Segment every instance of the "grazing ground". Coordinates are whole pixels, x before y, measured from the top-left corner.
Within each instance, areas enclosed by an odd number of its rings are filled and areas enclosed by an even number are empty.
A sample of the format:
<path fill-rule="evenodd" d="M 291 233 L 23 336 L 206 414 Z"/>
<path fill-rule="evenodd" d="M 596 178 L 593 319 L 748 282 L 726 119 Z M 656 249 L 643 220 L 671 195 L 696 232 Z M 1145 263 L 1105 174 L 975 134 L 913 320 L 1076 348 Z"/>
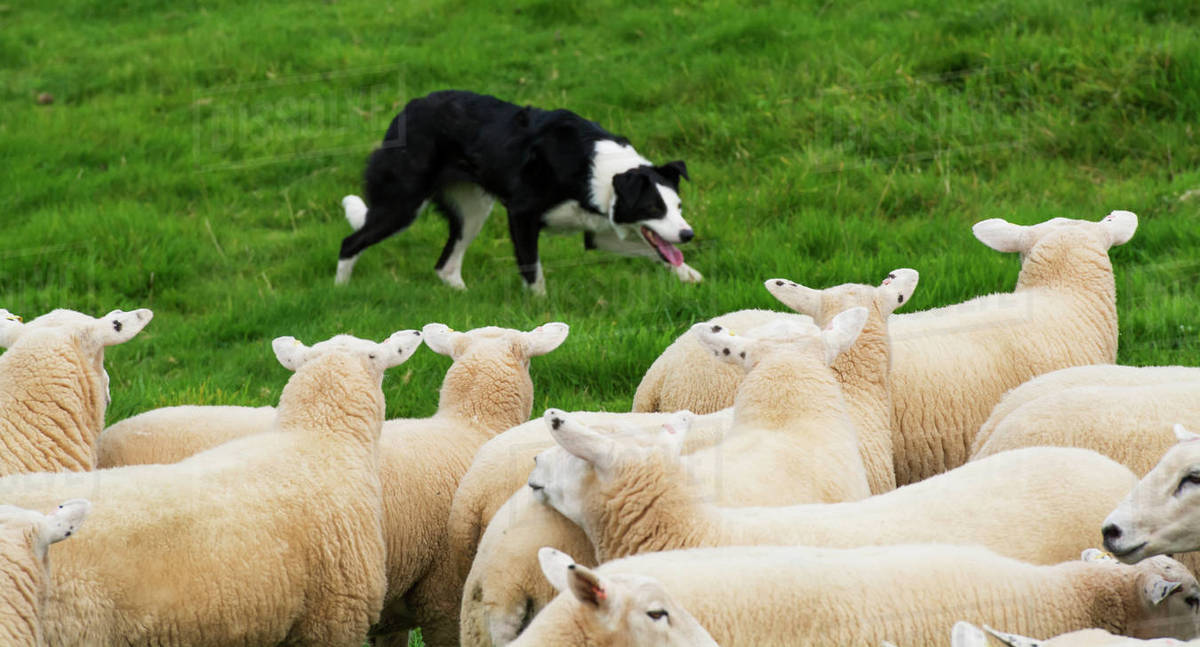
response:
<path fill-rule="evenodd" d="M 909 266 L 923 275 L 909 312 L 1013 287 L 1020 261 L 981 246 L 970 234 L 971 223 L 996 216 L 1027 225 L 1057 216 L 1098 219 L 1114 208 L 1138 212 L 1142 225 L 1132 242 L 1114 250 L 1122 331 L 1120 361 L 1130 364 L 1200 364 L 1200 132 L 1200 5 L 1192 0 L 1116 0 L 1111 2 L 878 0 L 870 3 L 701 1 L 670 3 L 565 0 L 364 2 L 357 0 L 198 3 L 66 1 L 0 5 L 0 151 L 0 306 L 29 318 L 60 306 L 93 313 L 150 306 L 156 319 L 138 339 L 109 351 L 113 421 L 152 407 L 182 403 L 273 404 L 288 376 L 269 352 L 272 337 L 292 334 L 310 343 L 342 332 L 374 338 L 437 320 L 460 330 L 489 324 L 526 328 L 557 319 L 572 325 L 564 347 L 533 362 L 537 413 L 546 408 L 627 410 L 642 371 L 670 341 L 694 322 L 740 307 L 777 307 L 760 282 L 779 275 L 816 287 L 851 281 L 877 283 L 890 268 Z M 466 257 L 466 293 L 443 287 L 432 271 L 447 228 L 434 214 L 363 254 L 351 284 L 336 290 L 332 281 L 339 240 L 349 232 L 338 202 L 345 193 L 359 193 L 363 160 L 407 99 L 447 86 L 477 90 L 521 103 L 569 108 L 631 139 L 642 154 L 656 161 L 686 159 L 693 181 L 683 189 L 684 212 L 698 234 L 682 251 L 706 281 L 686 286 L 649 262 L 583 251 L 580 237 L 542 237 L 549 298 L 534 298 L 522 290 L 500 207 Z M 424 349 L 385 379 L 389 416 L 429 416 L 448 360 Z"/>

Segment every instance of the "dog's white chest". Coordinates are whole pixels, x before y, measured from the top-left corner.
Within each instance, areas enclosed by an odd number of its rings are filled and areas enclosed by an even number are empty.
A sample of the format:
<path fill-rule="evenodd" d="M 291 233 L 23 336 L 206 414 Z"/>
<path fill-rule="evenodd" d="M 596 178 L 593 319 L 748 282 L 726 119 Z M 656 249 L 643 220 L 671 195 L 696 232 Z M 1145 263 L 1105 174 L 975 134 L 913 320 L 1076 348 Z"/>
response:
<path fill-rule="evenodd" d="M 552 233 L 556 231 L 564 233 L 583 231 L 601 231 L 611 227 L 607 219 L 603 216 L 584 209 L 576 200 L 567 200 L 557 205 L 543 214 L 542 220 L 547 229 Z"/>

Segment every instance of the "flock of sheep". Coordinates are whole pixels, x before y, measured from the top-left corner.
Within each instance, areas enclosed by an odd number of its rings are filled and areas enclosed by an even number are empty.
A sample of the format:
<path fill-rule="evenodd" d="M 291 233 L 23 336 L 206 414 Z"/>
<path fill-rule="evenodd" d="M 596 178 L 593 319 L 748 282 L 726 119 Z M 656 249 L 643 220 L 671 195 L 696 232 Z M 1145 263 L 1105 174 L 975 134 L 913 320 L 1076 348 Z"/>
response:
<path fill-rule="evenodd" d="M 27 322 L 0 309 L 0 491 L 0 643 L 7 645 L 228 645 L 397 646 L 419 625 L 427 645 L 666 646 L 879 645 L 1166 645 L 1200 636 L 1200 525 L 1200 445 L 1182 426 L 1200 427 L 1200 368 L 1117 366 L 1116 286 L 1107 250 L 1133 237 L 1137 216 L 1116 210 L 1098 222 L 1057 218 L 1031 227 L 990 219 L 974 226 L 975 237 L 995 250 L 1022 254 L 1017 288 L 938 309 L 894 316 L 918 287 L 917 271 L 898 268 L 877 286 L 848 284 L 817 290 L 778 278 L 765 284 L 794 313 L 742 310 L 693 326 L 650 365 L 629 413 L 548 411 L 533 421 L 530 358 L 553 351 L 568 337 L 565 323 L 548 323 L 528 332 L 491 327 L 457 333 L 440 323 L 398 332 L 379 344 L 342 334 L 309 347 L 288 336 L 272 342 L 279 363 L 293 372 L 276 407 L 181 406 L 153 410 L 103 428 L 109 390 L 103 348 L 131 340 L 152 318 L 148 309 L 92 317 L 60 309 Z M 453 359 L 431 418 L 384 420 L 383 372 L 404 362 L 422 344 Z"/>

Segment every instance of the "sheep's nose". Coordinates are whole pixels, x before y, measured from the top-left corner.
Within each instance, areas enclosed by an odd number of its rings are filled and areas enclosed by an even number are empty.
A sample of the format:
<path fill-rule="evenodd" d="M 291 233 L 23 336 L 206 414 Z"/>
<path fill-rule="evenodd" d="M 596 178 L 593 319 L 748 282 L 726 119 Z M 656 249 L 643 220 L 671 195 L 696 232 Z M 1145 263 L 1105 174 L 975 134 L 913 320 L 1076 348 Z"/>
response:
<path fill-rule="evenodd" d="M 1121 527 L 1111 523 L 1106 525 L 1102 529 L 1102 534 L 1106 542 L 1109 541 L 1113 541 L 1119 539 L 1122 535 Z"/>
<path fill-rule="evenodd" d="M 679 232 L 679 237 L 680 241 L 684 243 L 688 242 L 694 238 L 694 231 L 691 229 L 684 229 Z"/>

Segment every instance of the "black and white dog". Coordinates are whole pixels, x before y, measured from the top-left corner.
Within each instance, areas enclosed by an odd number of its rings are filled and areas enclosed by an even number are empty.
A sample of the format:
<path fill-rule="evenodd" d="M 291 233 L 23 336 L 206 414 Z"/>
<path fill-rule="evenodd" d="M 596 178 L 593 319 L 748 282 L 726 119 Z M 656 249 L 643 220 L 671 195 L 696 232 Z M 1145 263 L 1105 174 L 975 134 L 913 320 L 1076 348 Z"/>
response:
<path fill-rule="evenodd" d="M 346 216 L 355 232 L 342 241 L 335 282 L 348 282 L 356 259 L 364 249 L 409 226 L 431 200 L 449 221 L 449 238 L 435 267 L 440 279 L 455 288 L 465 288 L 461 275 L 463 253 L 480 231 L 497 198 L 505 207 L 519 271 L 530 289 L 544 295 L 545 285 L 538 254 L 538 235 L 543 228 L 553 232 L 585 232 L 585 246 L 628 255 L 661 259 L 682 282 L 698 282 L 703 277 L 683 261 L 683 255 L 673 244 L 692 240 L 693 230 L 680 214 L 679 179 L 689 177 L 682 160 L 655 166 L 638 154 L 628 141 L 567 110 L 550 111 L 514 105 L 489 96 L 463 91 L 440 91 L 409 102 L 390 124 L 381 146 L 370 155 L 365 172 L 366 203 L 354 194 L 343 199 Z"/>

